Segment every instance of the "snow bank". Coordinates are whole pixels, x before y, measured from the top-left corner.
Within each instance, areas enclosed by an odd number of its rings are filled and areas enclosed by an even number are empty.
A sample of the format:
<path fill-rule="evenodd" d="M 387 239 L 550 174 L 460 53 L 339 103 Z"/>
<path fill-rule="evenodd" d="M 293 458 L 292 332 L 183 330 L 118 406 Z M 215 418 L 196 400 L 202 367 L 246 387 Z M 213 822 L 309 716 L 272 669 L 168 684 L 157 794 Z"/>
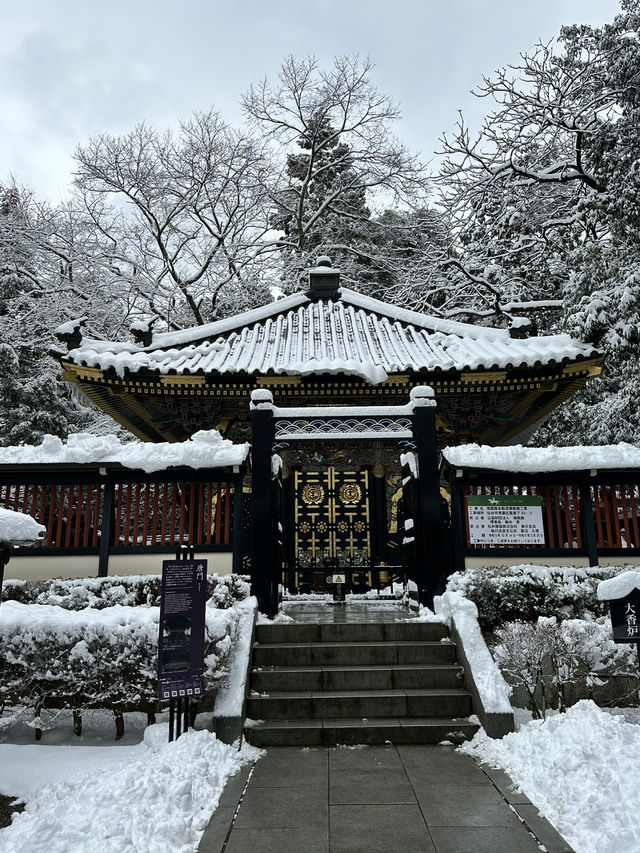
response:
<path fill-rule="evenodd" d="M 491 739 L 481 730 L 470 743 L 460 746 L 461 751 L 493 766 L 503 768 L 543 814 L 579 853 L 637 853 L 640 839 L 640 811 L 637 804 L 640 785 L 640 727 L 626 723 L 623 719 L 603 712 L 591 700 L 582 700 L 563 714 L 540 721 L 532 721 L 516 733 L 508 734 L 500 740 Z"/>
<path fill-rule="evenodd" d="M 504 447 L 490 447 L 485 445 L 471 444 L 445 448 L 442 453 L 451 466 L 461 468 L 469 467 L 528 473 L 573 470 L 640 468 L 640 448 L 624 442 L 615 445 L 560 447 L 550 446 L 542 448 L 532 448 L 519 445 Z"/>
<path fill-rule="evenodd" d="M 494 662 L 482 635 L 478 621 L 478 611 L 476 605 L 458 592 L 448 592 L 434 598 L 434 607 L 436 615 L 444 617 L 449 627 L 457 633 L 470 669 L 467 675 L 473 679 L 484 711 L 491 714 L 513 714 L 510 702 L 511 689 L 504 679 L 498 667 Z"/>
<path fill-rule="evenodd" d="M 635 589 L 640 590 L 640 571 L 635 571 L 631 570 L 622 573 L 615 577 L 599 582 L 597 589 L 597 598 L 602 601 L 613 600 L 626 597 Z"/>
<path fill-rule="evenodd" d="M 178 443 L 152 443 L 134 442 L 123 444 L 115 435 L 97 436 L 85 433 L 71 434 L 64 443 L 58 436 L 46 435 L 39 446 L 22 445 L 0 448 L 0 465 L 27 464 L 43 464 L 118 463 L 127 468 L 140 469 L 148 473 L 173 467 L 212 468 L 241 465 L 248 456 L 249 444 L 234 444 L 220 435 L 216 430 L 204 430 L 196 433 L 187 441 Z"/>
<path fill-rule="evenodd" d="M 68 771 L 64 780 L 44 785 L 27 804 L 24 814 L 14 816 L 13 824 L 0 832 L 0 847 L 4 853 L 119 853 L 126 850 L 151 851 L 170 850 L 176 853 L 190 853 L 195 850 L 229 776 L 235 774 L 243 764 L 257 759 L 261 752 L 245 743 L 240 751 L 217 740 L 215 735 L 206 731 L 189 731 L 176 741 L 168 743 L 168 728 L 165 723 L 146 729 L 144 740 L 135 750 L 118 750 L 119 761 L 112 758 L 88 772 L 74 772 L 76 762 L 82 768 L 82 747 L 59 747 L 60 757 Z M 37 778 L 37 747 L 23 747 L 24 772 Z M 103 747 L 104 759 L 111 750 Z"/>
<path fill-rule="evenodd" d="M 43 538 L 46 534 L 46 528 L 29 515 L 17 512 L 0 507 L 0 543 L 11 544 L 23 544 L 35 542 Z"/>
<path fill-rule="evenodd" d="M 239 616 L 238 628 L 236 633 L 237 639 L 231 654 L 228 677 L 224 680 L 218 689 L 215 702 L 214 717 L 219 718 L 242 718 L 247 685 L 253 629 L 257 608 L 257 599 L 253 596 L 240 602 L 236 606 Z"/>

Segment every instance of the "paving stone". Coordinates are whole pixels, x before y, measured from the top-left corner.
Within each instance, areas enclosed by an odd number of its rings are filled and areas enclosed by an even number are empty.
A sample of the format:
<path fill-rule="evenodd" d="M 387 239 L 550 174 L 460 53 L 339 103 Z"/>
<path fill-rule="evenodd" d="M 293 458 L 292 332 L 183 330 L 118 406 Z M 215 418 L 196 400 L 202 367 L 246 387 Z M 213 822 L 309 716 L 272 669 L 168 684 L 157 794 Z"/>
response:
<path fill-rule="evenodd" d="M 403 805 L 335 805 L 330 807 L 330 848 L 333 853 L 389 853 L 389 851 L 401 851 L 401 853 L 437 853 L 418 807 L 415 803 Z"/>
<path fill-rule="evenodd" d="M 454 746 L 429 746 L 399 745 L 398 750 L 399 756 L 412 783 L 420 786 L 437 784 L 448 785 L 479 785 L 486 786 L 487 778 L 482 770 L 472 758 L 456 753 Z"/>
<path fill-rule="evenodd" d="M 243 792 L 252 769 L 258 765 L 248 764 L 242 767 L 234 776 L 230 777 L 220 797 L 219 804 L 220 807 L 236 807 Z"/>
<path fill-rule="evenodd" d="M 549 823 L 547 819 L 541 816 L 536 806 L 530 803 L 528 804 L 519 804 L 514 806 L 517 812 L 523 819 L 527 825 L 534 833 L 538 839 L 546 848 L 548 853 L 573 853 L 573 849 L 557 830 Z"/>
<path fill-rule="evenodd" d="M 328 834 L 328 829 L 315 828 L 311 833 L 306 826 L 290 827 L 275 827 L 267 829 L 240 827 L 234 825 L 234 827 L 224 853 L 249 853 L 253 851 L 257 853 L 328 853 L 329 849 Z"/>
<path fill-rule="evenodd" d="M 272 829 L 307 827 L 310 835 L 317 831 L 322 832 L 328 828 L 328 803 L 326 797 L 310 796 L 309 789 L 297 787 L 254 787 L 250 784 L 241 803 L 234 825 L 234 832 L 236 827 L 262 829 L 269 836 Z"/>
<path fill-rule="evenodd" d="M 488 776 L 500 791 L 503 797 L 511 804 L 530 804 L 530 800 L 524 793 L 517 791 L 516 787 L 511 778 L 503 770 L 490 767 L 484 764 L 480 766 L 482 770 Z"/>
<path fill-rule="evenodd" d="M 387 770 L 382 773 L 373 772 L 369 770 L 361 771 L 344 769 L 330 773 L 329 798 L 330 804 L 415 804 L 416 798 L 413 790 L 404 770 Z"/>
<path fill-rule="evenodd" d="M 379 771 L 394 770 L 401 771 L 403 767 L 401 759 L 396 748 L 392 744 L 373 748 L 366 746 L 343 748 L 335 748 L 328 750 L 329 766 L 329 773 L 343 770 L 362 771 Z"/>
<path fill-rule="evenodd" d="M 540 853 L 540 849 L 537 843 L 520 822 L 512 827 L 495 826 L 453 827 L 437 827 L 429 824 L 430 833 L 438 853 Z"/>
<path fill-rule="evenodd" d="M 442 826 L 512 826 L 519 824 L 519 820 L 493 786 L 464 785 L 448 785 L 434 784 L 419 788 L 416 793 L 426 821 L 429 827 Z"/>
<path fill-rule="evenodd" d="M 209 823 L 204 832 L 198 847 L 198 853 L 220 853 L 228 836 L 236 810 L 236 806 L 223 806 L 219 805 L 215 811 Z"/>

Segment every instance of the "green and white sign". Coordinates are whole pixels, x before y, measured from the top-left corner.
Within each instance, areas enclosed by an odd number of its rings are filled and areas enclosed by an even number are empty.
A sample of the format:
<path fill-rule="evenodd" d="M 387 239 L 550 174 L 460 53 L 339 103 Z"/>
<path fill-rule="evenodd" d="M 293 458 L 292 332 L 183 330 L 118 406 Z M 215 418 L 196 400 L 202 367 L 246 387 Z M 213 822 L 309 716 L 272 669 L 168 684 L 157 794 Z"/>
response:
<path fill-rule="evenodd" d="M 523 495 L 469 495 L 467 499 L 469 528 L 469 540 L 471 545 L 520 545 L 545 544 L 541 499 L 539 496 Z"/>

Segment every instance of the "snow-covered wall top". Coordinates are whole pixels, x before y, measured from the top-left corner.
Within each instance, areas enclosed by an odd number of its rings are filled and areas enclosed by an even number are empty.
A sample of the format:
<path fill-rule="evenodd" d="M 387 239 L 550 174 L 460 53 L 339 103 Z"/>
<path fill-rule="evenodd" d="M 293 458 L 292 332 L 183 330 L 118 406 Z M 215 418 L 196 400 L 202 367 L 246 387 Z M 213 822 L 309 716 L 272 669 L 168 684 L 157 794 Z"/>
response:
<path fill-rule="evenodd" d="M 234 444 L 214 430 L 196 432 L 189 440 L 179 443 L 144 443 L 136 441 L 123 445 L 115 435 L 98 436 L 82 433 L 70 435 L 65 443 L 57 436 L 47 435 L 39 446 L 22 445 L 0 448 L 0 465 L 19 464 L 41 464 L 118 463 L 127 468 L 143 470 L 148 473 L 173 467 L 216 468 L 241 465 L 248 457 L 249 444 Z"/>
<path fill-rule="evenodd" d="M 476 468 L 527 473 L 576 470 L 640 468 L 640 448 L 627 443 L 622 442 L 616 445 L 559 447 L 551 446 L 540 448 L 533 448 L 516 445 L 505 447 L 492 447 L 484 445 L 470 444 L 443 449 L 443 455 L 452 467 L 461 468 Z"/>
<path fill-rule="evenodd" d="M 0 507 L 0 543 L 7 544 L 23 544 L 36 542 L 46 534 L 46 528 L 29 515 L 17 512 Z"/>
<path fill-rule="evenodd" d="M 340 373 L 362 376 L 374 384 L 384 380 L 389 373 L 425 370 L 501 369 L 520 366 L 527 367 L 598 355 L 592 347 L 564 335 L 511 339 L 507 330 L 482 327 L 440 319 L 399 308 L 342 288 L 340 300 L 313 302 L 302 292 L 246 313 L 214 323 L 185 330 L 155 335 L 150 346 L 83 339 L 82 344 L 69 352 L 67 359 L 76 364 L 103 369 L 113 368 L 121 377 L 125 370 L 183 374 L 244 372 L 262 374 L 272 371 L 277 374 Z"/>

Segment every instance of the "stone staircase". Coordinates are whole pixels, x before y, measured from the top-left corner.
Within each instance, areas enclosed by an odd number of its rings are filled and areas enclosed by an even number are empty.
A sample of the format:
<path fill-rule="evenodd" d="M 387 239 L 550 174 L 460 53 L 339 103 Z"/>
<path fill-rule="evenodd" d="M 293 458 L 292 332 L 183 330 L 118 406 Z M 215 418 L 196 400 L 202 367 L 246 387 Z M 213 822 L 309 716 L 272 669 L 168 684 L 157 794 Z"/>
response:
<path fill-rule="evenodd" d="M 289 746 L 353 744 L 427 744 L 449 739 L 458 742 L 473 736 L 478 726 L 466 719 L 472 713 L 471 696 L 464 688 L 462 671 L 456 662 L 456 646 L 449 640 L 446 626 L 434 623 L 405 622 L 305 623 L 258 625 L 253 650 L 245 738 L 257 746 Z"/>

